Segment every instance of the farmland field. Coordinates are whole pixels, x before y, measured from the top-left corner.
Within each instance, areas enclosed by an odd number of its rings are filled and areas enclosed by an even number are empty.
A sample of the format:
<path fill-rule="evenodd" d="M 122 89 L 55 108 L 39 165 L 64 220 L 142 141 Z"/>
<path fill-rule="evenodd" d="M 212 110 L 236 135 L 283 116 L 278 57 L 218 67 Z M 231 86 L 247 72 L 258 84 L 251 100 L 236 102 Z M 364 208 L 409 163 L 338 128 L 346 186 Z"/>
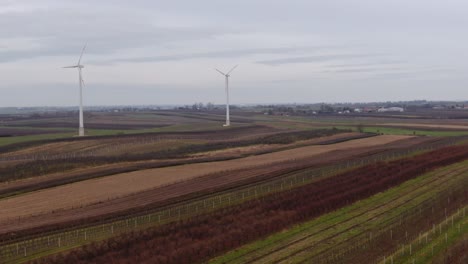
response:
<path fill-rule="evenodd" d="M 73 263 L 134 262 L 145 263 L 296 263 L 300 262 L 325 263 L 382 263 L 391 259 L 398 263 L 413 261 L 443 261 L 447 256 L 440 252 L 450 252 L 451 259 L 464 259 L 466 220 L 460 210 L 465 210 L 467 199 L 468 126 L 457 116 L 418 113 L 414 116 L 388 115 L 335 116 L 307 117 L 271 116 L 239 110 L 233 112 L 231 128 L 222 127 L 223 112 L 168 111 L 159 110 L 151 112 L 89 113 L 87 137 L 74 137 L 76 120 L 68 113 L 30 117 L 11 116 L 2 123 L 0 142 L 0 263 Z M 434 224 L 447 232 L 447 245 L 441 246 L 445 234 L 431 233 Z M 415 250 L 409 255 L 402 252 L 402 244 Z M 428 256 L 427 251 L 433 244 L 436 252 Z M 427 235 L 427 244 L 422 244 L 418 239 Z M 454 215 L 454 228 L 446 222 Z"/>

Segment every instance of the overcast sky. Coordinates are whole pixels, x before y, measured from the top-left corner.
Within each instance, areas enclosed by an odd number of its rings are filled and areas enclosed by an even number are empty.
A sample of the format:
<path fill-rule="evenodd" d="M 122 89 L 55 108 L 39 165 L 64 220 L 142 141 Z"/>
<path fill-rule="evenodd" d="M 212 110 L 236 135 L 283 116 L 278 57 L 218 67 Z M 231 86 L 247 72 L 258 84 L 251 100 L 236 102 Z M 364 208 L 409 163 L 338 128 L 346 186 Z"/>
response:
<path fill-rule="evenodd" d="M 185 104 L 196 102 L 224 103 L 224 79 L 213 67 L 225 71 L 239 63 L 231 78 L 231 97 L 233 103 L 290 103 L 388 101 L 421 99 L 436 100 L 468 100 L 468 14 L 468 1 L 464 0 L 282 0 L 238 0 L 234 1 L 210 0 L 185 1 L 123 0 L 0 0 L 0 106 L 63 106 L 76 105 L 78 92 L 77 70 L 61 68 L 76 63 L 83 45 L 87 43 L 88 47 L 82 61 L 85 66 L 83 73 L 85 82 L 84 101 L 86 105 Z"/>

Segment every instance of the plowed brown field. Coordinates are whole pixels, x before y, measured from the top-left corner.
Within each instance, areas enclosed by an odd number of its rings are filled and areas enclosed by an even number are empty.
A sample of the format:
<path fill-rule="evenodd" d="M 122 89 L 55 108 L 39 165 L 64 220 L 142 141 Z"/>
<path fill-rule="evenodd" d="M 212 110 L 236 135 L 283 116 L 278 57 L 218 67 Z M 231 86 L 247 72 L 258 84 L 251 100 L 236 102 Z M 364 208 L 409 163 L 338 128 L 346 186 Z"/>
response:
<path fill-rule="evenodd" d="M 223 171 L 152 189 L 82 207 L 56 211 L 51 213 L 28 217 L 24 217 L 19 220 L 15 218 L 0 223 L 0 238 L 7 234 L 22 235 L 39 233 L 54 229 L 59 225 L 63 227 L 71 225 L 100 221 L 104 215 L 106 218 L 126 215 L 164 205 L 194 193 L 202 194 L 237 186 L 244 185 L 249 182 L 278 176 L 303 168 L 313 168 L 353 158 L 357 158 L 388 150 L 404 148 L 417 145 L 425 145 L 431 142 L 438 142 L 439 138 L 415 137 L 395 141 L 388 144 L 357 148 L 341 149 L 311 156 L 311 158 L 292 160 L 271 164 L 229 171 Z"/>
<path fill-rule="evenodd" d="M 169 184 L 217 172 L 282 162 L 294 159 L 301 159 L 311 157 L 335 150 L 365 147 L 387 144 L 399 140 L 408 138 L 408 136 L 379 136 L 375 137 L 355 140 L 336 144 L 320 146 L 310 146 L 232 160 L 193 164 L 123 173 L 101 178 L 83 181 L 71 184 L 43 190 L 0 201 L 0 222 L 10 218 L 24 217 L 65 208 L 77 207 L 111 199 Z"/>

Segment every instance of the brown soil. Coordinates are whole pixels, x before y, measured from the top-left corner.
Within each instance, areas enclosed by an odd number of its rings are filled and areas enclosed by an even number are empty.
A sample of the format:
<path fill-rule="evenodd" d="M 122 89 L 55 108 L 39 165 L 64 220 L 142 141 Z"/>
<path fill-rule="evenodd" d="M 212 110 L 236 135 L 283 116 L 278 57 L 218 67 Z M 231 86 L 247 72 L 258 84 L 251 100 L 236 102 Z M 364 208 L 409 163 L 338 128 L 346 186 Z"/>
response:
<path fill-rule="evenodd" d="M 265 152 L 272 152 L 279 149 L 287 147 L 298 147 L 312 145 L 323 144 L 326 142 L 330 142 L 343 140 L 348 139 L 362 135 L 361 133 L 353 132 L 346 133 L 342 133 L 334 135 L 315 138 L 307 140 L 298 141 L 291 144 L 286 145 L 282 144 L 268 144 L 256 145 L 241 147 L 225 149 L 193 154 L 192 157 L 205 157 L 233 155 L 234 154 L 240 155 L 252 153 Z"/>
<path fill-rule="evenodd" d="M 367 147 L 385 144 L 409 137 L 406 136 L 380 136 L 376 137 L 361 139 L 330 145 L 301 147 L 289 150 L 232 160 L 193 164 L 145 170 L 118 174 L 101 178 L 88 180 L 31 193 L 0 201 L 0 222 L 7 218 L 23 217 L 60 209 L 82 206 L 107 200 L 150 189 L 164 185 L 217 172 L 276 163 L 296 159 L 303 159 L 339 149 L 343 150 L 360 147 Z"/>
<path fill-rule="evenodd" d="M 380 151 L 391 148 L 400 148 L 426 141 L 430 138 L 414 138 L 403 136 L 380 136 L 372 138 L 362 139 L 325 146 L 311 146 L 229 161 L 194 164 L 120 174 L 39 191 L 0 201 L 0 229 L 2 234 L 48 225 L 75 221 L 130 210 L 188 194 L 227 185 L 261 176 L 268 177 L 273 177 L 275 172 L 285 173 L 284 169 L 293 169 L 302 166 L 312 167 L 321 164 L 363 155 L 370 152 Z M 169 174 L 177 174 L 176 178 Z M 33 214 L 43 214 L 35 216 L 29 216 Z M 18 217 L 22 218 L 19 222 Z"/>
<path fill-rule="evenodd" d="M 19 180 L 12 182 L 4 183 L 0 183 L 0 195 L 10 192 L 38 190 L 51 187 L 57 186 L 68 183 L 126 172 L 155 168 L 173 166 L 183 164 L 188 164 L 218 160 L 239 158 L 246 155 L 254 155 L 269 152 L 277 151 L 288 148 L 316 144 L 323 144 L 337 141 L 338 142 L 355 139 L 363 136 L 361 133 L 342 133 L 330 136 L 326 136 L 285 145 L 259 145 L 252 147 L 238 148 L 208 152 L 197 154 L 188 159 L 153 160 L 132 162 L 123 162 L 76 169 L 65 172 L 55 173 L 33 178 Z"/>

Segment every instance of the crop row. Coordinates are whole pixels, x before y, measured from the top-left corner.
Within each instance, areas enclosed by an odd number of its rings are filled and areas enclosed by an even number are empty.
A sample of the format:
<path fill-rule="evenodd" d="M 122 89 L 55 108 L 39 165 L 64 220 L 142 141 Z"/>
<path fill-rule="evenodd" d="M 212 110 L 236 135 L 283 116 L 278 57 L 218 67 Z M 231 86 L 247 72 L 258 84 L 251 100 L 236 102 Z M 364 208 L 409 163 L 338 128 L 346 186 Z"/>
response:
<path fill-rule="evenodd" d="M 461 207 L 450 215 L 446 215 L 441 222 L 435 224 L 425 232 L 421 233 L 417 236 L 413 236 L 411 240 L 407 240 L 406 243 L 403 243 L 389 254 L 385 256 L 378 262 L 379 264 L 404 263 L 427 263 L 437 259 L 437 257 L 442 257 L 444 259 L 444 263 L 459 263 L 454 260 L 450 260 L 450 258 L 457 258 L 457 255 L 453 256 L 444 253 L 443 251 L 450 247 L 452 243 L 456 243 L 458 239 L 462 237 L 468 230 L 468 225 L 466 215 L 467 206 Z"/>
<path fill-rule="evenodd" d="M 153 263 L 192 263 L 206 260 L 220 253 L 298 223 L 336 209 L 397 185 L 428 170 L 466 159 L 468 155 L 468 151 L 464 145 L 440 150 L 403 160 L 371 165 L 314 182 L 295 189 L 289 192 L 282 192 L 251 201 L 237 206 L 167 225 L 163 228 L 146 230 L 122 235 L 68 254 L 64 258 L 46 259 L 48 263 L 58 262 L 77 263 L 89 261 L 149 261 Z"/>
<path fill-rule="evenodd" d="M 318 178 L 326 177 L 337 174 L 339 171 L 347 170 L 382 160 L 394 159 L 417 152 L 439 147 L 439 145 L 432 145 L 425 148 L 402 150 L 378 154 L 373 156 L 339 164 L 317 169 L 307 170 L 290 174 L 270 182 L 263 183 L 252 186 L 245 186 L 239 189 L 231 190 L 177 204 L 164 208 L 159 208 L 153 211 L 140 213 L 135 216 L 124 216 L 119 219 L 113 219 L 112 222 L 102 224 L 94 223 L 92 227 L 76 228 L 69 228 L 68 231 L 60 231 L 21 242 L 5 241 L 6 245 L 0 248 L 0 253 L 3 259 L 19 259 L 24 258 L 24 254 L 18 257 L 16 248 L 24 248 L 28 259 L 33 254 L 41 254 L 44 252 L 57 250 L 57 245 L 64 249 L 88 243 L 91 241 L 101 240 L 120 233 L 146 228 L 151 226 L 155 226 L 187 218 L 213 210 L 236 204 L 266 195 L 273 192 L 278 192 L 305 184 Z"/>
<path fill-rule="evenodd" d="M 367 262 L 376 263 L 384 259 L 388 252 L 400 248 L 429 228 L 438 223 L 446 214 L 450 214 L 466 204 L 467 198 L 462 187 L 453 186 L 443 186 L 445 192 L 440 194 L 435 197 L 427 197 L 425 201 L 412 209 L 400 214 L 396 213 L 400 210 L 389 211 L 377 218 L 376 222 L 371 221 L 361 223 L 364 227 L 358 232 L 350 232 L 354 235 L 342 238 L 336 237 L 339 243 L 332 243 L 328 250 L 315 255 L 305 254 L 302 259 L 315 263 L 360 263 Z M 451 201 L 451 203 L 447 203 L 447 198 L 458 198 L 460 201 Z M 293 263 L 300 263 L 301 258 L 297 258 Z"/>
<path fill-rule="evenodd" d="M 422 149 L 402 150 L 380 154 L 323 168 L 304 170 L 300 172 L 290 174 L 272 181 L 259 183 L 254 185 L 248 185 L 241 188 L 230 190 L 204 197 L 193 199 L 170 206 L 121 217 L 112 219 L 100 224 L 96 223 L 89 227 L 68 228 L 56 227 L 57 231 L 35 238 L 27 239 L 22 242 L 4 241 L 5 245 L 0 248 L 0 259 L 22 259 L 26 256 L 16 254 L 18 248 L 25 248 L 27 259 L 32 255 L 57 250 L 58 245 L 61 250 L 74 247 L 113 236 L 117 234 L 159 225 L 187 218 L 228 206 L 240 203 L 272 193 L 303 185 L 313 180 L 331 176 L 343 170 L 347 170 L 382 160 L 394 159 L 411 154 L 415 151 L 422 151 L 439 146 L 432 145 Z"/>
<path fill-rule="evenodd" d="M 236 147 L 267 144 L 288 144 L 296 141 L 332 135 L 349 131 L 345 130 L 331 129 L 315 130 L 284 132 L 251 139 L 241 140 L 222 141 L 204 144 L 189 144 L 178 147 L 165 149 L 143 153 L 103 156 L 98 154 L 103 151 L 112 153 L 125 148 L 125 144 L 117 142 L 109 142 L 98 150 L 86 148 L 81 151 L 74 151 L 69 153 L 49 154 L 45 151 L 34 154 L 24 154 L 17 156 L 9 156 L 1 157 L 0 161 L 28 161 L 3 168 L 0 168 L 0 181 L 10 181 L 30 177 L 34 177 L 48 173 L 61 172 L 74 168 L 92 165 L 99 165 L 112 163 L 142 161 L 147 160 L 184 158 L 191 154 L 199 153 Z M 143 145 L 147 144 L 147 139 L 135 137 L 133 142 L 129 142 L 133 145 L 141 143 Z M 370 133 L 359 137 L 365 137 L 372 136 Z M 155 137 L 156 142 L 160 140 L 159 137 Z"/>
<path fill-rule="evenodd" d="M 203 201 L 210 203 L 218 201 L 220 196 L 223 200 L 234 201 L 243 201 L 271 193 L 299 186 L 318 179 L 331 176 L 340 172 L 380 161 L 387 161 L 413 155 L 441 147 L 448 144 L 454 144 L 459 141 L 456 140 L 438 142 L 428 145 L 412 147 L 407 149 L 403 149 L 382 152 L 373 155 L 346 161 L 323 167 L 316 168 L 308 166 L 296 167 L 286 170 L 270 171 L 267 178 L 242 181 L 233 185 L 221 186 L 211 189 L 208 182 L 203 185 L 208 191 L 203 191 L 193 192 L 189 195 L 181 196 L 169 203 L 151 203 L 146 206 L 137 208 L 120 211 L 111 215 L 105 215 L 98 217 L 89 218 L 84 221 L 77 221 L 39 228 L 34 230 L 27 230 L 27 232 L 19 232 L 15 231 L 14 236 L 8 236 L 2 235 L 0 238 L 0 243 L 13 243 L 12 239 L 22 237 L 24 238 L 33 234 L 41 234 L 53 232 L 62 232 L 60 230 L 66 230 L 80 228 L 87 226 L 105 224 L 115 221 L 127 219 L 142 215 L 153 214 L 167 210 L 167 208 L 180 208 Z M 189 217 L 195 214 L 203 213 L 203 209 L 198 212 L 189 211 L 182 216 Z M 221 207 L 232 204 L 230 203 L 221 203 Z M 146 196 L 146 200 L 151 199 L 151 197 Z M 228 199 L 223 199 L 227 196 L 231 197 Z M 178 211 L 185 211 L 185 208 Z M 169 207 L 161 207 L 167 205 Z M 98 235 L 95 239 L 99 239 Z"/>
<path fill-rule="evenodd" d="M 94 159 L 99 158 L 107 162 L 144 160 L 158 158 L 178 158 L 190 154 L 224 149 L 228 148 L 267 144 L 289 144 L 301 140 L 305 140 L 320 137 L 328 136 L 340 133 L 349 132 L 351 130 L 325 129 L 318 129 L 316 130 L 299 131 L 275 133 L 270 135 L 260 136 L 256 138 L 240 140 L 226 140 L 205 144 L 193 144 L 156 152 L 152 152 L 140 154 L 127 155 L 124 157 L 104 157 L 97 155 L 98 153 L 95 149 L 89 150 L 86 148 L 81 151 L 74 151 L 69 153 L 51 154 L 47 154 L 44 150 L 39 154 L 26 154 L 15 156 L 7 156 L 0 159 L 5 161 L 29 159 L 38 161 L 53 160 L 65 161 L 68 159 L 80 159 L 80 161 L 89 161 L 90 157 Z M 100 149 L 100 151 L 107 149 L 114 151 L 117 149 L 125 148 L 126 145 L 145 144 L 156 142 L 163 140 L 180 140 L 181 138 L 177 136 L 169 136 L 162 138 L 158 136 L 152 137 L 136 137 L 129 141 L 123 142 L 109 142 Z M 372 136 L 374 134 L 362 134 L 359 138 Z M 209 141 L 214 141 L 212 137 Z M 189 139 L 187 136 L 183 139 Z M 332 140 L 329 144 L 334 143 Z"/>
<path fill-rule="evenodd" d="M 260 134 L 268 132 L 272 132 L 272 129 L 264 126 L 256 125 L 248 125 L 250 126 L 235 127 L 224 130 L 213 130 L 191 131 L 169 132 L 153 132 L 134 134 L 107 135 L 103 136 L 91 136 L 66 138 L 48 139 L 17 143 L 4 146 L 0 146 L 0 153 L 5 153 L 39 145 L 51 143 L 58 143 L 85 142 L 91 140 L 111 140 L 116 142 L 127 141 L 136 141 L 147 142 L 156 141 L 164 139 L 207 139 L 222 140 L 233 139 L 242 136 Z"/>
<path fill-rule="evenodd" d="M 306 259 L 310 262 L 317 263 L 334 263 L 345 256 L 350 264 L 349 252 L 356 252 L 361 250 L 357 247 L 365 246 L 366 238 L 372 237 L 372 241 L 377 241 L 381 233 L 396 224 L 397 228 L 393 230 L 392 242 L 398 239 L 398 231 L 399 225 L 412 215 L 413 208 L 424 208 L 428 206 L 436 206 L 435 199 L 444 200 L 442 194 L 454 196 L 454 190 L 460 191 L 460 183 L 467 175 L 466 162 L 464 162 L 431 172 L 415 179 L 406 182 L 402 185 L 357 203 L 298 226 L 286 232 L 282 232 L 237 250 L 214 261 L 214 263 L 247 263 L 257 261 L 270 263 L 285 260 L 289 262 L 299 262 Z"/>

